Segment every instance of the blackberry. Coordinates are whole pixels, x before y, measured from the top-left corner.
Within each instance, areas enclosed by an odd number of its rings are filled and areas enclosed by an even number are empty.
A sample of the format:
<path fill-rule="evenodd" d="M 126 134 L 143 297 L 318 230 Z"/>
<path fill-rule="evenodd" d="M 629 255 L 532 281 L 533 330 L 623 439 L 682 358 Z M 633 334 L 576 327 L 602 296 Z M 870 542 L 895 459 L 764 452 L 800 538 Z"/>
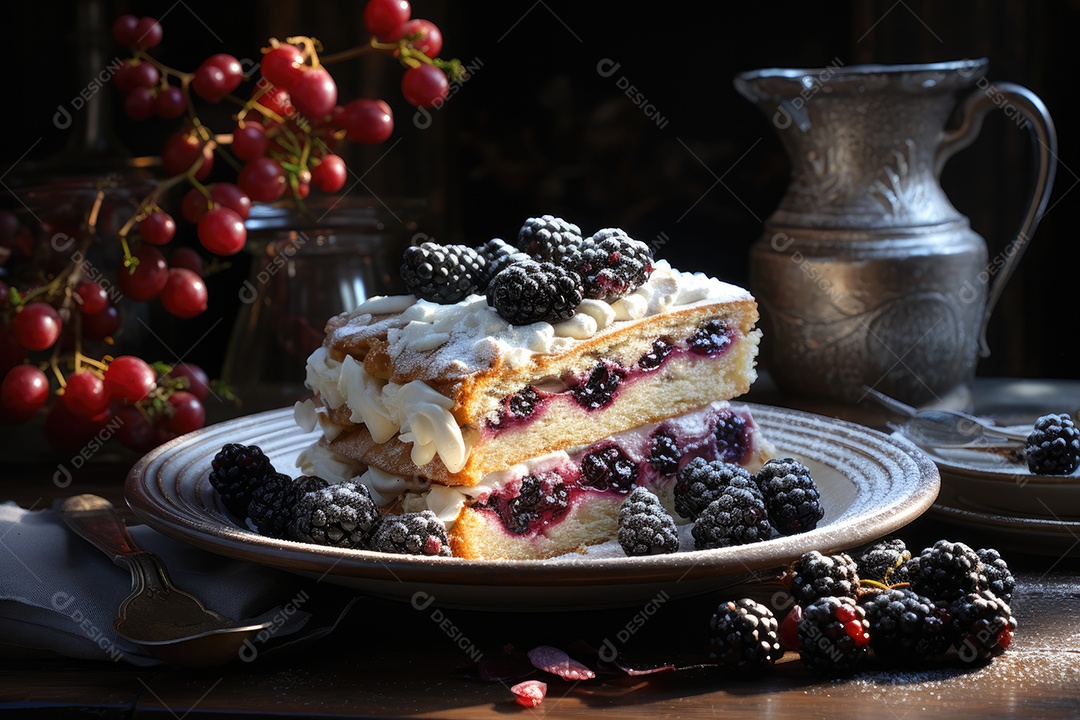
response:
<path fill-rule="evenodd" d="M 792 596 L 797 603 L 806 605 L 824 597 L 844 597 L 857 599 L 859 595 L 859 585 L 860 579 L 855 561 L 845 552 L 827 556 L 815 550 L 805 553 L 793 563 L 785 577 L 785 582 L 789 585 Z"/>
<path fill-rule="evenodd" d="M 650 452 L 647 461 L 656 472 L 662 476 L 671 476 L 677 474 L 681 455 L 675 438 L 665 433 L 657 432 L 652 436 Z"/>
<path fill-rule="evenodd" d="M 642 370 L 649 371 L 659 368 L 670 353 L 674 350 L 674 346 L 665 339 L 659 338 L 653 342 L 649 351 L 642 356 L 638 361 L 638 365 Z"/>
<path fill-rule="evenodd" d="M 578 404 L 589 410 L 594 410 L 602 408 L 611 402 L 624 375 L 621 369 L 611 367 L 600 360 L 590 372 L 587 378 L 572 388 L 571 393 Z"/>
<path fill-rule="evenodd" d="M 807 669 L 824 674 L 835 675 L 850 673 L 867 657 L 871 636 L 864 610 L 850 597 L 825 596 L 817 599 L 805 606 L 797 630 L 800 657 Z"/>
<path fill-rule="evenodd" d="M 721 355 L 731 342 L 728 328 L 718 320 L 710 320 L 699 327 L 691 337 L 688 344 L 691 351 L 699 355 L 714 356 Z"/>
<path fill-rule="evenodd" d="M 580 277 L 575 273 L 548 262 L 535 262 L 530 260 L 511 264 L 498 273 L 489 283 L 486 290 L 488 304 L 494 308 L 502 318 L 514 325 L 525 325 L 541 321 L 556 323 L 566 320 L 573 316 L 583 297 Z"/>
<path fill-rule="evenodd" d="M 628 556 L 637 556 L 672 553 L 677 552 L 679 547 L 679 539 L 673 518 L 667 512 L 656 495 L 644 487 L 635 487 L 619 507 L 617 539 Z"/>
<path fill-rule="evenodd" d="M 550 215 L 543 215 L 539 217 L 528 218 L 518 233 L 517 247 L 532 257 L 541 260 L 561 264 L 563 257 L 582 242 L 582 232 L 578 226 L 563 219 Z"/>
<path fill-rule="evenodd" d="M 503 525 L 509 532 L 520 535 L 525 534 L 536 525 L 555 520 L 565 514 L 569 506 L 569 494 L 565 485 L 557 475 L 551 473 L 542 475 L 528 475 L 520 481 L 517 495 L 511 499 L 501 495 L 493 496 L 481 506 L 491 510 L 499 517 Z"/>
<path fill-rule="evenodd" d="M 881 657 L 894 660 L 907 660 L 928 659 L 942 655 L 947 652 L 952 643 L 953 634 L 949 615 L 944 609 L 935 605 L 933 601 L 908 589 L 893 588 L 866 594 L 860 601 L 869 623 L 870 647 Z"/>
<path fill-rule="evenodd" d="M 382 552 L 402 554 L 451 557 L 449 541 L 444 523 L 430 510 L 385 516 L 378 525 L 371 539 L 370 548 Z"/>
<path fill-rule="evenodd" d="M 242 518 L 246 515 L 252 492 L 265 478 L 274 473 L 274 468 L 259 446 L 253 445 L 247 446 L 235 443 L 228 443 L 213 458 L 209 475 L 209 482 L 218 493 L 225 507 L 237 517 Z"/>
<path fill-rule="evenodd" d="M 746 490 L 760 497 L 760 493 L 749 472 L 739 466 L 715 460 L 711 461 L 699 457 L 693 459 L 677 473 L 674 489 L 674 509 L 682 518 L 695 519 L 704 511 L 707 506 L 722 495 L 725 488 L 732 487 Z"/>
<path fill-rule="evenodd" d="M 418 246 L 409 247 L 405 250 L 400 272 L 408 291 L 422 299 L 441 304 L 453 304 L 477 291 L 481 282 L 485 277 L 486 259 L 473 248 L 462 245 L 443 246 L 432 242 L 426 242 Z"/>
<path fill-rule="evenodd" d="M 770 667 L 784 655 L 779 640 L 779 623 L 770 609 L 749 597 L 721 604 L 711 618 L 709 628 L 708 655 L 723 669 L 749 674 Z"/>
<path fill-rule="evenodd" d="M 365 485 L 352 481 L 330 485 L 304 494 L 298 501 L 295 512 L 296 519 L 290 528 L 296 540 L 322 545 L 347 548 L 366 548 L 369 535 L 379 521 L 380 514 Z"/>
<path fill-rule="evenodd" d="M 648 280 L 653 270 L 652 250 L 645 243 L 632 239 L 621 229 L 609 228 L 598 231 L 556 261 L 578 272 L 583 282 L 585 297 L 602 300 L 613 301 L 623 297 L 634 291 Z"/>
<path fill-rule="evenodd" d="M 898 538 L 891 538 L 879 542 L 864 551 L 856 558 L 856 562 L 860 579 L 876 581 L 886 585 L 892 585 L 897 578 L 896 571 L 911 558 L 911 553 L 907 549 L 904 541 Z"/>
<path fill-rule="evenodd" d="M 294 507 L 290 503 L 293 480 L 290 476 L 275 472 L 267 477 L 250 492 L 250 499 L 246 514 L 262 535 L 278 538 L 283 537 Z"/>
<path fill-rule="evenodd" d="M 768 540 L 771 534 L 771 527 L 768 522 L 764 504 L 759 494 L 746 488 L 730 486 L 723 489 L 721 496 L 710 503 L 698 516 L 691 531 L 694 538 L 696 549 L 708 549 L 747 544 Z"/>
<path fill-rule="evenodd" d="M 1005 561 L 996 549 L 980 549 L 976 551 L 983 565 L 983 573 L 987 581 L 987 587 L 1000 599 L 1009 604 L 1013 603 L 1012 598 L 1015 587 L 1015 580 Z"/>
<path fill-rule="evenodd" d="M 903 567 L 903 575 L 913 591 L 937 601 L 951 602 L 959 597 L 986 589 L 988 582 L 981 560 L 973 549 L 961 542 L 954 543 L 944 539 L 938 541 L 931 547 L 926 548 L 917 556 L 912 557 Z"/>
<path fill-rule="evenodd" d="M 717 414 L 715 422 L 714 435 L 716 439 L 717 453 L 720 460 L 731 463 L 739 464 L 744 460 L 749 449 L 749 440 L 744 417 L 729 410 L 725 410 Z"/>
<path fill-rule="evenodd" d="M 754 477 L 764 497 L 770 523 L 782 535 L 793 535 L 814 529 L 824 515 L 817 487 L 808 468 L 796 460 L 787 458 L 768 460 Z"/>
<path fill-rule="evenodd" d="M 629 493 L 636 481 L 639 473 L 637 464 L 626 455 L 618 445 L 610 445 L 585 455 L 580 464 L 581 484 L 603 491 L 612 490 Z"/>
<path fill-rule="evenodd" d="M 1028 436 L 1024 452 L 1030 472 L 1041 475 L 1068 475 L 1075 471 L 1080 464 L 1080 433 L 1068 414 L 1049 414 L 1038 418 L 1034 424 L 1032 432 Z"/>
<path fill-rule="evenodd" d="M 1004 653 L 1010 644 L 1017 624 L 1008 604 L 989 590 L 982 591 L 967 594 L 955 600 L 949 607 L 953 625 L 957 633 L 955 644 L 959 657 L 966 662 L 982 662 Z"/>
<path fill-rule="evenodd" d="M 529 385 L 518 392 L 504 399 L 500 420 L 504 418 L 519 419 L 524 419 L 531 416 L 540 402 L 540 395 L 534 387 Z"/>
<path fill-rule="evenodd" d="M 486 260 L 486 266 L 477 287 L 482 290 L 486 288 L 492 278 L 505 268 L 511 264 L 531 259 L 527 254 L 519 250 L 512 245 L 498 238 L 493 238 L 478 249 L 479 254 Z"/>

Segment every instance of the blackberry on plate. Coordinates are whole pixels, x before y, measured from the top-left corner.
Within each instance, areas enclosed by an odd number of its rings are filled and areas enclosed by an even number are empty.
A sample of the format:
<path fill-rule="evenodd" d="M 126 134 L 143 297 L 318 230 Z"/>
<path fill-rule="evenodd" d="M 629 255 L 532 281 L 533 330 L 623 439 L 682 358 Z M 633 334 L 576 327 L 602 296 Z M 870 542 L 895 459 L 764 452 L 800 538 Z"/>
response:
<path fill-rule="evenodd" d="M 895 584 L 897 577 L 897 570 L 912 557 L 903 540 L 896 538 L 888 538 L 873 545 L 865 550 L 855 558 L 860 579 L 865 580 L 872 580 L 887 585 Z"/>
<path fill-rule="evenodd" d="M 959 597 L 986 589 L 988 581 L 978 554 L 966 544 L 942 539 L 930 547 L 923 549 L 920 554 L 911 558 L 902 568 L 903 576 L 910 585 L 912 590 L 935 601 L 951 602 Z"/>
<path fill-rule="evenodd" d="M 1028 436 L 1024 452 L 1030 472 L 1041 475 L 1069 475 L 1080 466 L 1080 432 L 1068 414 L 1049 414 L 1040 417 L 1035 421 L 1032 432 Z"/>
<path fill-rule="evenodd" d="M 600 409 L 610 403 L 613 398 L 624 375 L 621 369 L 610 366 L 602 361 L 599 361 L 584 380 L 573 387 L 571 393 L 577 403 L 583 407 L 590 410 Z"/>
<path fill-rule="evenodd" d="M 246 516 L 253 489 L 275 471 L 269 460 L 259 446 L 230 443 L 223 446 L 213 458 L 209 475 L 209 482 L 218 493 L 225 507 L 236 516 L 242 518 Z"/>
<path fill-rule="evenodd" d="M 691 531 L 695 541 L 695 549 L 712 549 L 763 541 L 770 538 L 772 529 L 768 522 L 764 504 L 759 494 L 747 488 L 731 486 L 722 489 L 722 494 L 702 511 L 695 521 Z"/>
<path fill-rule="evenodd" d="M 441 245 L 431 242 L 426 242 L 418 246 L 409 247 L 405 250 L 400 272 L 408 291 L 422 299 L 441 304 L 453 304 L 476 292 L 485 277 L 487 261 L 476 249 L 462 245 Z"/>
<path fill-rule="evenodd" d="M 869 623 L 870 647 L 881 657 L 894 660 L 909 660 L 928 659 L 942 655 L 947 652 L 952 643 L 953 634 L 950 618 L 946 610 L 936 605 L 933 601 L 906 588 L 894 588 L 866 593 L 859 599 Z"/>
<path fill-rule="evenodd" d="M 528 218 L 518 232 L 517 247 L 534 258 L 545 261 L 561 264 L 563 256 L 582 243 L 582 232 L 578 226 L 561 218 L 548 214 L 538 217 Z"/>
<path fill-rule="evenodd" d="M 380 513 L 366 486 L 361 483 L 350 481 L 331 485 L 306 493 L 300 498 L 295 511 L 295 522 L 289 526 L 296 540 L 322 545 L 356 549 L 366 547 L 369 535 L 379 521 Z"/>
<path fill-rule="evenodd" d="M 488 304 L 504 319 L 514 325 L 525 325 L 541 321 L 554 323 L 566 320 L 573 316 L 583 298 L 580 277 L 575 273 L 548 262 L 536 262 L 531 260 L 511 264 L 497 274 L 489 283 L 486 292 Z"/>
<path fill-rule="evenodd" d="M 1015 580 L 1006 562 L 996 549 L 980 549 L 976 551 L 983 565 L 983 573 L 986 578 L 988 588 L 1000 599 L 1011 604 L 1013 592 L 1015 588 Z"/>
<path fill-rule="evenodd" d="M 953 625 L 957 633 L 955 645 L 959 657 L 966 662 L 983 662 L 1004 653 L 1011 643 L 1017 623 L 1008 604 L 988 589 L 958 597 L 950 606 Z"/>
<path fill-rule="evenodd" d="M 674 520 L 662 505 L 658 497 L 648 489 L 639 486 L 634 488 L 623 502 L 618 513 L 618 526 L 617 537 L 620 544 L 628 556 L 637 556 L 672 553 L 678 551 L 679 539 Z"/>
<path fill-rule="evenodd" d="M 512 245 L 499 238 L 493 238 L 478 249 L 479 254 L 486 260 L 486 266 L 478 285 L 479 290 L 485 290 L 490 280 L 508 265 L 531 259 L 528 255 Z"/>
<path fill-rule="evenodd" d="M 770 523 L 781 535 L 793 535 L 814 529 L 824 515 L 819 493 L 810 471 L 804 464 L 790 458 L 782 459 L 771 459 L 753 476 L 764 497 Z"/>
<path fill-rule="evenodd" d="M 451 552 L 445 524 L 430 510 L 385 516 L 377 527 L 371 539 L 370 549 L 383 552 L 401 554 L 451 557 Z"/>
<path fill-rule="evenodd" d="M 584 455 L 580 464 L 581 484 L 600 490 L 613 490 L 621 492 L 630 492 L 638 477 L 638 466 L 618 445 L 609 445 Z"/>
<path fill-rule="evenodd" d="M 306 476 L 295 479 L 282 473 L 273 473 L 253 490 L 246 514 L 261 534 L 277 538 L 287 538 L 291 536 L 289 526 L 295 522 L 297 505 L 304 494 L 325 488 L 330 484 L 320 477 Z"/>
<path fill-rule="evenodd" d="M 693 459 L 677 473 L 674 489 L 674 509 L 682 518 L 695 519 L 704 511 L 707 506 L 722 495 L 725 488 L 730 487 L 745 489 L 760 497 L 760 492 L 750 473 L 739 466 L 717 460 L 710 461 L 700 457 Z"/>
<path fill-rule="evenodd" d="M 825 596 L 815 600 L 804 607 L 797 629 L 800 656 L 805 666 L 812 671 L 830 675 L 850 674 L 866 658 L 871 638 L 869 626 L 864 610 L 850 597 Z"/>
<path fill-rule="evenodd" d="M 677 473 L 681 455 L 676 439 L 671 435 L 657 431 L 652 438 L 648 463 L 660 476 L 671 476 Z"/>
<path fill-rule="evenodd" d="M 709 656 L 722 668 L 739 672 L 750 673 L 768 668 L 784 655 L 779 640 L 779 623 L 770 609 L 749 597 L 721 604 L 710 619 L 708 650 Z"/>
<path fill-rule="evenodd" d="M 621 229 L 609 228 L 598 231 L 562 256 L 557 261 L 574 270 L 581 276 L 584 288 L 585 297 L 602 300 L 613 301 L 623 297 L 634 291 L 648 280 L 653 270 L 653 258 L 651 249 L 645 243 L 632 239 Z"/>
<path fill-rule="evenodd" d="M 859 595 L 859 585 L 860 579 L 855 561 L 846 553 L 827 555 L 815 550 L 805 553 L 793 563 L 785 577 L 785 582 L 789 585 L 791 594 L 797 603 L 805 605 L 823 597 L 845 597 L 857 599 Z"/>

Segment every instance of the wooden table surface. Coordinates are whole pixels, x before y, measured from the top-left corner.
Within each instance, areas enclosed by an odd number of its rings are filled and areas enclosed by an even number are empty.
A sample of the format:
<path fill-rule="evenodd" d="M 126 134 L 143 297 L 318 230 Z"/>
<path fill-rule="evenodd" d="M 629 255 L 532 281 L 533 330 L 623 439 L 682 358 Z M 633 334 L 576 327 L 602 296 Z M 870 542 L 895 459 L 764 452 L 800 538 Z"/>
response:
<path fill-rule="evenodd" d="M 497 614 L 429 607 L 419 610 L 407 604 L 361 597 L 332 635 L 297 649 L 209 670 L 141 669 L 123 664 L 47 659 L 0 662 L 0 711 L 19 717 L 171 718 L 324 716 L 446 718 L 569 718 L 766 717 L 899 719 L 930 714 L 941 717 L 1080 717 L 1080 562 L 1073 553 L 1024 554 L 1013 547 L 1003 553 L 1019 580 L 1012 606 L 1019 626 L 1010 651 L 986 665 L 971 667 L 955 658 L 905 669 L 891 668 L 872 660 L 855 676 L 837 679 L 813 676 L 791 652 L 765 677 L 735 678 L 708 667 L 632 676 L 615 671 L 576 683 L 538 672 L 531 677 L 548 682 L 547 700 L 533 710 L 517 706 L 506 682 L 478 680 L 473 661 L 477 654 L 499 662 L 541 644 L 558 646 L 585 661 L 592 661 L 603 641 L 634 623 L 640 608 L 575 613 Z M 718 602 L 742 595 L 769 597 L 776 588 L 760 584 L 662 604 L 621 647 L 637 663 L 667 661 L 682 667 L 701 662 L 709 617 Z M 24 505 L 74 492 L 97 492 L 120 502 L 124 464 L 97 463 L 63 490 L 53 487 L 51 470 L 25 465 L 0 465 L 4 497 Z M 994 547 L 994 534 L 977 534 L 927 514 L 898 533 L 915 551 L 941 538 L 964 541 L 976 547 Z M 312 594 L 343 591 L 312 583 Z"/>

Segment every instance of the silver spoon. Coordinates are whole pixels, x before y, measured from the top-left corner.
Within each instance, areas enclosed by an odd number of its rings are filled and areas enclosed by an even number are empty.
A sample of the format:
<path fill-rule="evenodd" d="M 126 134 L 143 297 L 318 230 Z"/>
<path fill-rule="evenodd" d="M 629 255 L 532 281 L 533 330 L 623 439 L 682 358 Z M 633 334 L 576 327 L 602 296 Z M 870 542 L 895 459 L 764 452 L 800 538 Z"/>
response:
<path fill-rule="evenodd" d="M 892 398 L 864 384 L 864 391 L 887 408 L 906 418 L 900 430 L 904 435 L 917 444 L 928 447 L 956 446 L 976 443 L 985 444 L 1002 441 L 1025 442 L 1031 430 L 1021 431 L 995 425 L 993 421 L 966 413 L 946 410 L 920 410 Z"/>
<path fill-rule="evenodd" d="M 60 510 L 61 517 L 71 529 L 110 556 L 116 564 L 129 566 L 132 576 L 132 592 L 120 606 L 114 628 L 119 635 L 170 665 L 182 668 L 202 668 L 216 666 L 237 658 L 241 647 L 258 633 L 271 625 L 272 621 L 253 624 L 234 621 L 206 608 L 196 597 L 174 587 L 160 557 L 138 548 L 110 501 L 95 495 L 85 494 L 65 499 Z"/>

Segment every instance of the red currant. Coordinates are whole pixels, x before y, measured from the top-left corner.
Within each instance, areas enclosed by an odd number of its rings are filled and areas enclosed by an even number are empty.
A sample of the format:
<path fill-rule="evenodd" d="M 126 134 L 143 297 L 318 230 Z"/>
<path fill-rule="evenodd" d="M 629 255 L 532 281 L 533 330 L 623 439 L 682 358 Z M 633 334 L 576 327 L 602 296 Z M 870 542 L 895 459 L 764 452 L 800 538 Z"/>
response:
<path fill-rule="evenodd" d="M 150 49 L 156 47 L 161 41 L 163 37 L 163 31 L 161 25 L 155 18 L 149 17 L 143 17 L 138 20 L 135 28 L 136 44 L 145 49 Z"/>
<path fill-rule="evenodd" d="M 181 131 L 169 137 L 166 141 L 162 150 L 162 166 L 168 175 L 173 176 L 185 173 L 203 156 L 203 160 L 201 165 L 194 175 L 197 180 L 203 180 L 209 175 L 213 166 L 213 153 L 208 153 L 204 156 L 203 145 L 193 132 L 187 131 Z"/>
<path fill-rule="evenodd" d="M 291 88 L 293 83 L 298 79 L 303 71 L 301 67 L 304 62 L 303 54 L 297 46 L 283 44 L 266 51 L 260 63 L 261 74 L 268 82 L 280 88 L 287 90 Z"/>
<path fill-rule="evenodd" d="M 265 129 L 260 123 L 242 122 L 233 133 L 232 150 L 239 159 L 246 161 L 252 160 L 265 154 L 268 144 L 268 140 Z"/>
<path fill-rule="evenodd" d="M 159 117 L 166 119 L 174 119 L 180 117 L 185 111 L 187 106 L 185 97 L 180 88 L 173 86 L 169 86 L 159 90 L 154 101 L 154 110 Z"/>
<path fill-rule="evenodd" d="M 364 23 L 367 29 L 378 38 L 385 39 L 396 37 L 400 37 L 402 28 L 409 19 L 411 14 L 411 6 L 407 0 L 370 0 L 364 10 Z"/>
<path fill-rule="evenodd" d="M 308 118 L 323 118 L 331 113 L 337 102 L 337 86 L 329 73 L 323 67 L 308 69 L 295 82 L 293 86 L 289 91 L 292 103 L 297 112 Z"/>
<path fill-rule="evenodd" d="M 322 158 L 320 162 L 311 169 L 311 182 L 322 191 L 330 193 L 337 192 L 343 188 L 347 177 L 347 171 L 345 163 L 339 155 L 329 154 Z"/>
<path fill-rule="evenodd" d="M 235 57 L 225 54 L 216 54 L 204 61 L 196 71 L 192 83 L 193 90 L 201 97 L 215 104 L 238 87 L 243 77 L 241 65 Z"/>
<path fill-rule="evenodd" d="M 388 104 L 381 100 L 361 99 L 349 101 L 343 108 L 341 116 L 341 124 L 346 133 L 347 138 L 352 141 L 367 144 L 378 144 L 387 140 L 393 132 L 393 117 L 391 109 Z"/>
<path fill-rule="evenodd" d="M 169 378 L 184 379 L 187 381 L 187 390 L 201 401 L 206 399 L 210 392 L 210 381 L 206 372 L 200 366 L 190 363 L 182 362 L 175 365 L 168 374 Z"/>
<path fill-rule="evenodd" d="M 233 255 L 242 249 L 246 241 L 246 229 L 242 219 L 235 211 L 222 207 L 216 207 L 206 213 L 197 225 L 197 235 L 202 245 L 208 250 L 219 255 Z"/>
<path fill-rule="evenodd" d="M 212 202 L 198 187 L 192 187 L 185 194 L 181 202 L 181 215 L 189 223 L 196 224 L 202 217 L 212 206 Z"/>
<path fill-rule="evenodd" d="M 137 29 L 139 21 L 138 17 L 130 14 L 124 14 L 115 19 L 111 28 L 113 37 L 117 43 L 123 46 L 128 47 L 135 45 L 138 40 L 138 34 Z"/>
<path fill-rule="evenodd" d="M 115 336 L 120 329 L 121 323 L 119 311 L 116 306 L 110 304 L 100 312 L 90 315 L 85 315 L 82 319 L 82 331 L 85 337 L 92 340 L 102 340 Z"/>
<path fill-rule="evenodd" d="M 152 367 L 140 358 L 129 355 L 124 355 L 116 358 L 110 363 L 104 374 L 104 381 L 105 389 L 111 397 L 134 403 L 141 400 L 156 387 L 156 376 Z"/>
<path fill-rule="evenodd" d="M 169 398 L 171 413 L 168 419 L 168 430 L 178 434 L 184 434 L 202 428 L 205 422 L 205 409 L 200 399 L 193 393 L 181 390 L 173 393 Z"/>
<path fill-rule="evenodd" d="M 281 118 L 288 119 L 295 116 L 296 111 L 292 104 L 289 94 L 284 88 L 272 86 L 263 93 L 258 96 L 257 101 L 258 105 L 275 114 Z"/>
<path fill-rule="evenodd" d="M 437 57 L 441 51 L 443 43 L 443 37 L 438 27 L 430 21 L 423 19 L 412 19 L 405 23 L 403 28 L 402 37 L 409 38 L 408 45 L 431 58 Z"/>
<path fill-rule="evenodd" d="M 154 106 L 155 100 L 153 94 L 149 89 L 141 87 L 136 87 L 127 94 L 124 100 L 124 108 L 125 112 L 131 119 L 139 121 L 149 119 L 154 113 Z"/>
<path fill-rule="evenodd" d="M 251 209 L 251 198 L 235 184 L 224 182 L 210 186 L 210 193 L 214 202 L 223 207 L 233 210 L 243 219 L 247 220 Z"/>
<path fill-rule="evenodd" d="M 403 74 L 401 87 L 403 96 L 413 106 L 422 108 L 433 107 L 443 102 L 449 94 L 449 83 L 444 72 L 433 65 L 423 64 L 418 67 L 411 68 Z"/>
<path fill-rule="evenodd" d="M 23 420 L 31 415 L 44 405 L 49 396 L 49 385 L 47 377 L 43 371 L 33 365 L 23 364 L 13 368 L 6 374 L 0 387 L 0 401 L 3 407 Z"/>
<path fill-rule="evenodd" d="M 190 270 L 198 275 L 202 276 L 203 272 L 203 264 L 201 256 L 194 249 L 186 247 L 180 247 L 173 251 L 169 258 L 169 262 L 170 268 L 182 268 Z"/>
<path fill-rule="evenodd" d="M 44 350 L 52 346 L 59 337 L 62 325 L 60 316 L 54 307 L 44 302 L 31 302 L 12 318 L 12 332 L 17 341 L 28 350 Z"/>
<path fill-rule="evenodd" d="M 105 289 L 99 283 L 92 281 L 83 281 L 78 284 L 76 288 L 76 293 L 81 301 L 80 305 L 80 309 L 83 315 L 93 315 L 102 312 L 108 305 L 108 295 Z"/>
<path fill-rule="evenodd" d="M 246 163 L 242 168 L 238 177 L 238 186 L 255 202 L 271 202 L 278 199 L 284 194 L 286 187 L 285 174 L 280 164 L 274 159 L 267 157 L 260 157 Z"/>
<path fill-rule="evenodd" d="M 105 389 L 104 381 L 90 370 L 82 370 L 73 374 L 69 377 L 61 400 L 73 414 L 88 418 L 98 415 L 107 409 L 111 400 Z"/>
<path fill-rule="evenodd" d="M 190 270 L 182 268 L 171 268 L 168 273 L 168 280 L 160 295 L 160 300 L 167 311 L 173 316 L 184 319 L 195 317 L 207 309 L 208 294 L 206 286 L 201 277 Z"/>
<path fill-rule="evenodd" d="M 140 302 L 146 302 L 155 298 L 164 287 L 167 278 L 168 268 L 163 254 L 153 246 L 142 244 L 131 254 L 139 262 L 133 269 L 122 265 L 117 273 L 118 284 L 122 293 L 133 301 Z"/>
<path fill-rule="evenodd" d="M 139 222 L 139 230 L 143 240 L 155 245 L 165 245 L 175 237 L 176 229 L 176 224 L 170 214 L 160 210 L 155 210 L 148 214 L 144 219 Z"/>

